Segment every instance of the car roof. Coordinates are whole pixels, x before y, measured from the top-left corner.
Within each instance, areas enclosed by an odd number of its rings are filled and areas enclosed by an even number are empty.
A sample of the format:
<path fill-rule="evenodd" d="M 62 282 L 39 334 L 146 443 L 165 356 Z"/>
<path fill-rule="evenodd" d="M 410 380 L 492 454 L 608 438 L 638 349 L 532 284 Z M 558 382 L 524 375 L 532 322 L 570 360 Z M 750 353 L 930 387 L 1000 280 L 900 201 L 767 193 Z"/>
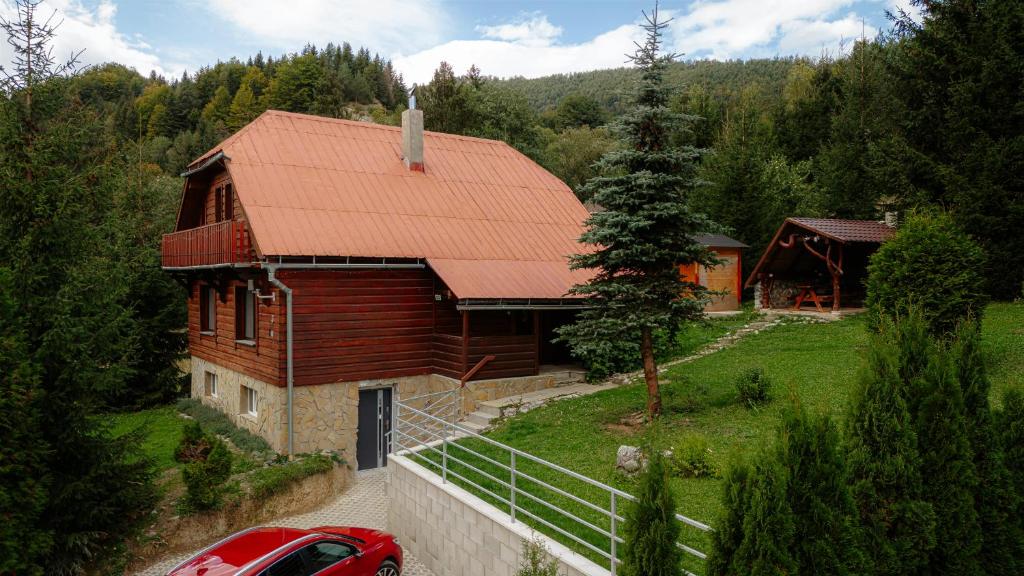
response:
<path fill-rule="evenodd" d="M 176 576 L 185 576 L 197 574 L 201 571 L 206 576 L 224 576 L 236 574 L 240 568 L 284 546 L 302 539 L 321 534 L 314 531 L 291 528 L 271 527 L 259 527 L 240 532 L 221 541 L 205 550 L 200 554 L 170 572 Z"/>

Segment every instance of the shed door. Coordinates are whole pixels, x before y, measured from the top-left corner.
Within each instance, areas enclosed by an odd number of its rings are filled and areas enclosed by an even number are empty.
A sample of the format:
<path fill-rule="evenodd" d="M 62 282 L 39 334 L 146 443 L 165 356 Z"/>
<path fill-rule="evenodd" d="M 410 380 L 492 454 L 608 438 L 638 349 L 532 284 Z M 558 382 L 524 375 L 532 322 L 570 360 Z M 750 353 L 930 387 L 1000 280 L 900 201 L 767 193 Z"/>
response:
<path fill-rule="evenodd" d="M 387 455 L 390 450 L 391 413 L 392 393 L 392 388 L 381 388 L 370 390 L 361 390 L 359 394 L 357 443 L 357 458 L 359 470 L 383 467 L 387 462 Z"/>

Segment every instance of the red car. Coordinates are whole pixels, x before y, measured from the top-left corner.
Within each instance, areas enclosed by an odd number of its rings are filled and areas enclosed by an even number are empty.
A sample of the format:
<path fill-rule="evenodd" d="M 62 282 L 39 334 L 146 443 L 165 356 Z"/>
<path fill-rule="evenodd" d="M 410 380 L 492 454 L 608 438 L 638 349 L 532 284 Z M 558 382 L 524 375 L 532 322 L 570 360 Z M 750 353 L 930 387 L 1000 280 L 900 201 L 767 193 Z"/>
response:
<path fill-rule="evenodd" d="M 376 530 L 360 528 L 323 526 L 307 530 L 287 528 L 258 527 L 239 532 L 211 546 L 169 571 L 168 576 L 400 576 L 403 558 L 402 551 L 395 536 Z"/>

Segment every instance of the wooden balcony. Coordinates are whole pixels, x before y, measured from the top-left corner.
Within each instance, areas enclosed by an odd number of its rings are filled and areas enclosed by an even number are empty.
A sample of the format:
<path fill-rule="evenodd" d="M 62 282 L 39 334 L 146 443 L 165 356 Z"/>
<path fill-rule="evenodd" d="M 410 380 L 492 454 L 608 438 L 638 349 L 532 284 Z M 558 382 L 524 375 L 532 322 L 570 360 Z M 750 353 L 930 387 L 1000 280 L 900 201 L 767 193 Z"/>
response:
<path fill-rule="evenodd" d="M 245 222 L 241 221 L 229 220 L 164 235 L 162 239 L 162 268 L 181 268 L 204 267 L 252 262 L 254 255 L 249 234 Z"/>

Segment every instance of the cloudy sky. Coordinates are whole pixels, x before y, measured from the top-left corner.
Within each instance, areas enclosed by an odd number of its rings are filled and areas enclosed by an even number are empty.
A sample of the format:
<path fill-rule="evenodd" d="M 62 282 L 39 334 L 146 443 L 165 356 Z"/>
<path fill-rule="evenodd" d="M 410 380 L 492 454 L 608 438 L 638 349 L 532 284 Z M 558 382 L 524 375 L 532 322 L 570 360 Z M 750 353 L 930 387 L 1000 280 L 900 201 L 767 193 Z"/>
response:
<path fill-rule="evenodd" d="M 641 32 L 636 25 L 642 11 L 654 1 L 590 0 L 509 1 L 501 0 L 46 0 L 46 16 L 55 9 L 63 20 L 54 52 L 58 56 L 84 47 L 83 61 L 88 64 L 117 60 L 142 72 L 174 75 L 235 56 L 243 60 L 259 51 L 272 56 L 300 50 L 304 44 L 348 41 L 391 58 L 408 83 L 426 81 L 441 60 L 448 60 L 459 73 L 475 63 L 485 74 L 499 76 L 534 76 L 621 66 Z M 869 37 L 888 27 L 884 12 L 910 0 L 662 0 L 662 13 L 673 17 L 666 47 L 694 59 L 754 58 L 796 54 L 818 56 L 824 52 L 835 54 L 864 31 Z M 11 17 L 13 0 L 0 0 L 0 16 Z M 11 50 L 0 45 L 0 62 L 9 62 Z"/>

